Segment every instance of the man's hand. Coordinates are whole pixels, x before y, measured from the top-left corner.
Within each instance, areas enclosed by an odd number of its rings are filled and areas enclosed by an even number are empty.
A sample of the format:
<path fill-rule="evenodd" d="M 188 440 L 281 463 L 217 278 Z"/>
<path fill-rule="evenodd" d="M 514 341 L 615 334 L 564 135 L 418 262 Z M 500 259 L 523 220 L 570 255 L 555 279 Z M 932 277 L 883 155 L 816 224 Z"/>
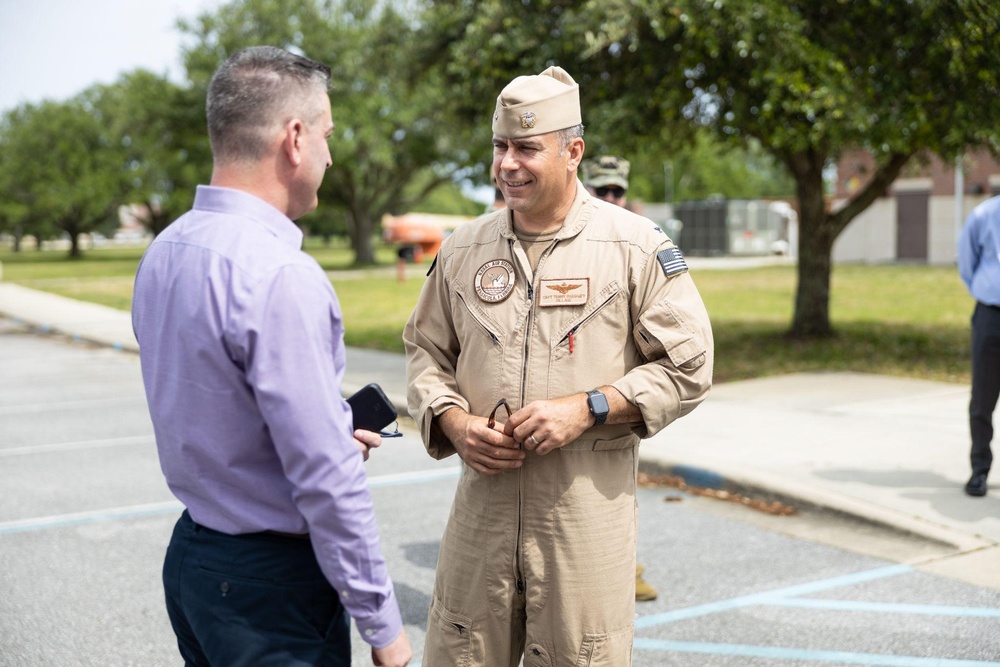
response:
<path fill-rule="evenodd" d="M 404 667 L 409 663 L 412 658 L 412 651 L 404 629 L 397 638 L 391 643 L 385 647 L 378 649 L 372 648 L 372 663 L 377 667 Z"/>
<path fill-rule="evenodd" d="M 381 434 L 361 429 L 356 429 L 353 434 L 355 444 L 362 453 L 365 461 L 369 460 L 370 450 L 379 447 L 382 443 Z"/>
<path fill-rule="evenodd" d="M 493 475 L 508 469 L 520 468 L 526 455 L 514 440 L 502 432 L 503 425 L 498 423 L 493 429 L 489 428 L 486 418 L 472 415 L 458 408 L 452 408 L 438 417 L 442 430 L 464 462 L 478 472 L 488 475 Z"/>
<path fill-rule="evenodd" d="M 589 410 L 585 394 L 577 394 L 556 399 L 533 401 L 511 415 L 504 427 L 504 433 L 523 445 L 527 450 L 533 450 L 540 455 L 546 454 L 575 440 L 595 422 Z"/>
<path fill-rule="evenodd" d="M 533 401 L 512 414 L 504 427 L 504 433 L 523 445 L 527 449 L 543 455 L 572 442 L 594 425 L 596 420 L 590 411 L 586 392 L 554 399 Z M 628 401 L 614 386 L 607 385 L 597 388 L 608 398 L 609 412 L 606 424 L 628 424 L 642 422 L 642 414 L 638 407 Z"/>

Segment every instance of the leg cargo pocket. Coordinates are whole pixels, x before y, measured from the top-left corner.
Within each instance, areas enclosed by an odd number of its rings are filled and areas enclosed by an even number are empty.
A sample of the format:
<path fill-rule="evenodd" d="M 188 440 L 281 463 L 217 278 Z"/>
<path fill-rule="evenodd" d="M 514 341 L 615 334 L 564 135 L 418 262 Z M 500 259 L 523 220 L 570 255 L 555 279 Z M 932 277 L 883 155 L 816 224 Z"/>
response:
<path fill-rule="evenodd" d="M 634 627 L 630 626 L 607 633 L 597 633 L 585 635 L 577 661 L 577 667 L 629 667 L 632 663 L 632 650 Z"/>
<path fill-rule="evenodd" d="M 423 667 L 468 667 L 472 664 L 473 628 L 471 620 L 467 617 L 451 612 L 444 607 L 438 599 L 434 598 L 429 612 L 427 633 L 425 643 L 423 662 Z"/>

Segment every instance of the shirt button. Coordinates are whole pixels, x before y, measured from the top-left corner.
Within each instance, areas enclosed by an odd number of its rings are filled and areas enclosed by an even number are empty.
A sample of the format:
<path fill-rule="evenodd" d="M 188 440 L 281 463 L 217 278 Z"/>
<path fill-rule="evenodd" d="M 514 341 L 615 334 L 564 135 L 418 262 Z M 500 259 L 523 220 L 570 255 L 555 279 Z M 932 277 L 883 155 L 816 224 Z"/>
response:
<path fill-rule="evenodd" d="M 375 634 L 375 631 L 371 629 L 369 629 L 365 631 L 365 636 L 370 637 Z"/>
<path fill-rule="evenodd" d="M 341 599 L 348 599 L 349 597 L 349 592 L 345 590 L 346 591 L 342 591 L 340 594 Z"/>

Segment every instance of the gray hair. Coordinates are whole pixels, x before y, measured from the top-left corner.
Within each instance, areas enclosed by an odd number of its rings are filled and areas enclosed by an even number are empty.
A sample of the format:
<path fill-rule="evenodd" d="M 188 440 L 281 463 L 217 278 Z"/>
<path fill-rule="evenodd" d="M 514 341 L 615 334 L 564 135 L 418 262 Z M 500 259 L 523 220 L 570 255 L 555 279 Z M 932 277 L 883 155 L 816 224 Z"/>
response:
<path fill-rule="evenodd" d="M 268 131 L 296 117 L 312 120 L 322 111 L 315 103 L 315 92 L 327 93 L 330 88 L 330 68 L 323 64 L 273 46 L 257 46 L 242 50 L 232 55 L 217 69 L 208 87 L 207 104 L 208 131 L 214 157 L 217 162 L 254 161 L 266 156 Z"/>
<path fill-rule="evenodd" d="M 560 155 L 564 152 L 572 140 L 572 139 L 584 136 L 584 124 L 578 124 L 578 125 L 556 131 L 558 141 L 560 148 Z"/>

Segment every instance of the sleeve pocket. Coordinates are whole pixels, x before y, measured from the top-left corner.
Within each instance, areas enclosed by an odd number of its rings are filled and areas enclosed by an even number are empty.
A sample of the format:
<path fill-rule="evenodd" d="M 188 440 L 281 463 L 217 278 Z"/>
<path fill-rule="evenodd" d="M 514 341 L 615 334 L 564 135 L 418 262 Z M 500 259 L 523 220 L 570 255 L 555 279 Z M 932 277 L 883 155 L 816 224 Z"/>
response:
<path fill-rule="evenodd" d="M 702 338 L 689 327 L 677 311 L 668 303 L 663 303 L 646 311 L 640 319 L 635 330 L 635 340 L 641 354 L 649 361 L 655 361 L 667 357 L 675 366 L 690 369 L 697 368 L 705 363 L 706 355 L 706 346 Z"/>

